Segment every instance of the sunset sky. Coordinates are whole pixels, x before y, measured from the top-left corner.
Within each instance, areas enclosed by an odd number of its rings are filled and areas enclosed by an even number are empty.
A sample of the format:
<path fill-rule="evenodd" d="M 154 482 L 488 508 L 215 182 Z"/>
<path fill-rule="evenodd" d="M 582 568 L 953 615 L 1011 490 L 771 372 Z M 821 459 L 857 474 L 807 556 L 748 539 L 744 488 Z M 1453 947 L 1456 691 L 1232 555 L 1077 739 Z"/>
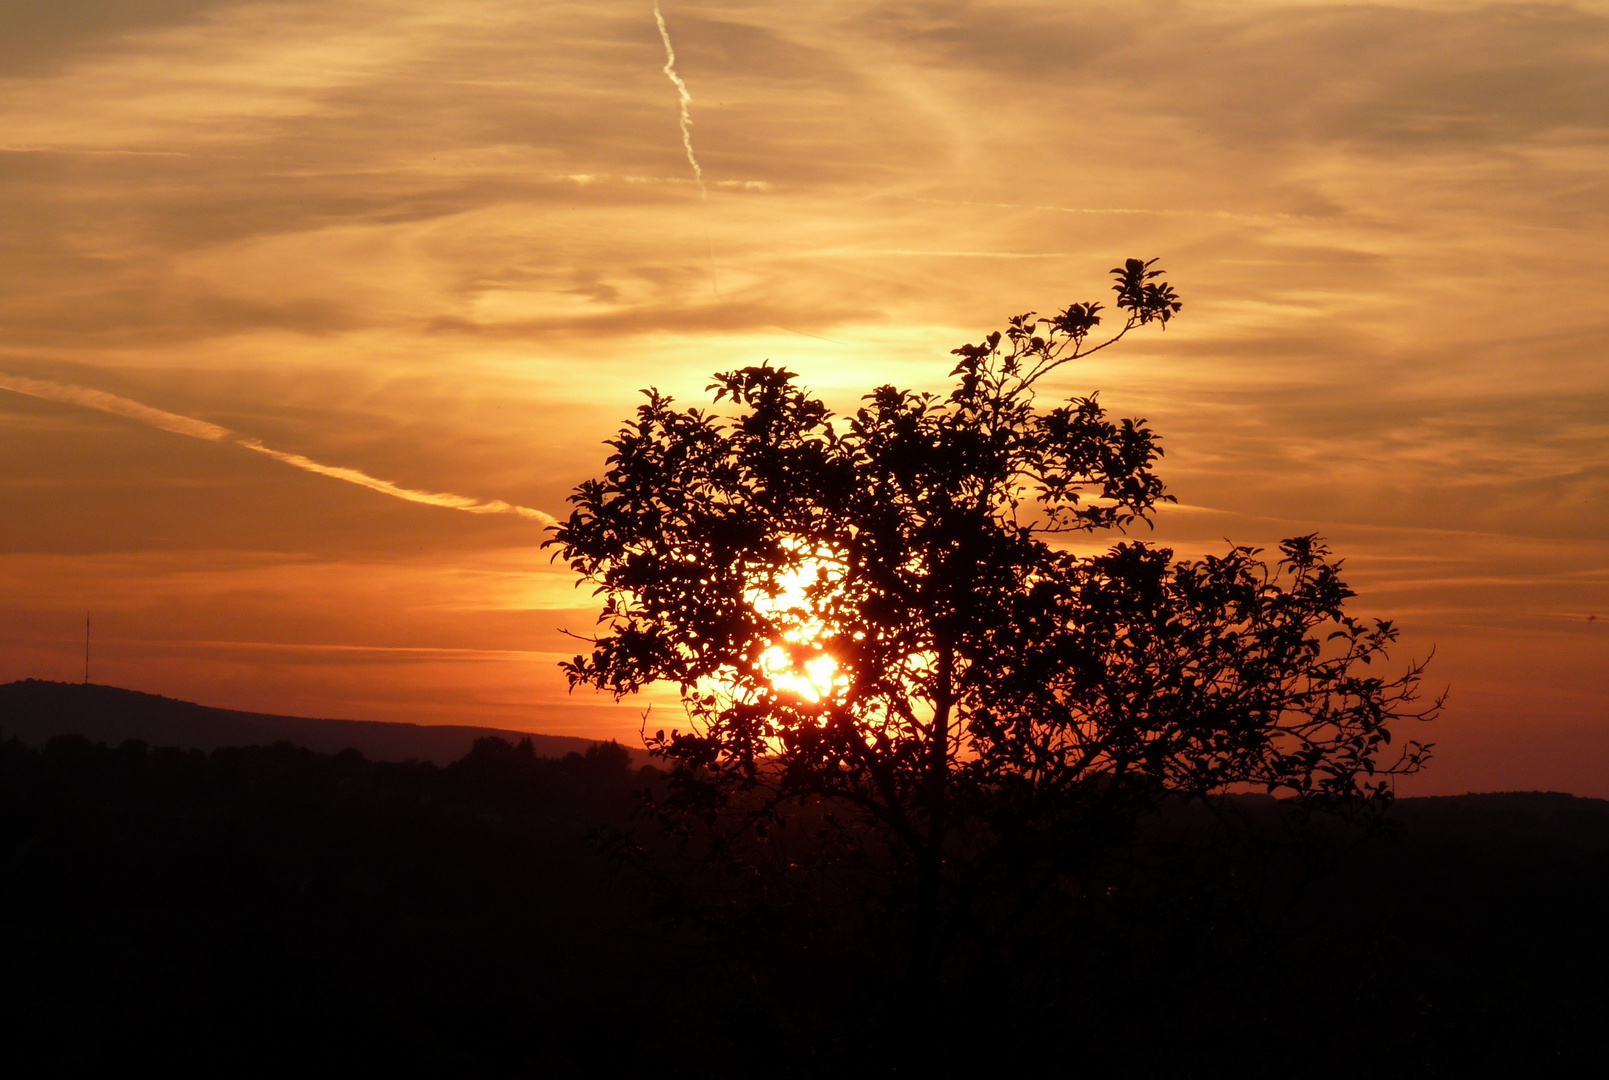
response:
<path fill-rule="evenodd" d="M 1115 413 L 1146 416 L 1165 439 L 1164 476 L 1181 505 L 1162 514 L 1154 537 L 1189 555 L 1316 530 L 1346 557 L 1360 612 L 1400 622 L 1403 659 L 1436 649 L 1430 682 L 1452 688 L 1433 767 L 1407 793 L 1543 787 L 1609 797 L 1609 4 L 1198 2 L 661 2 L 687 93 L 694 176 L 652 0 L 43 0 L 0 7 L 0 678 L 82 679 L 83 616 L 94 618 L 93 680 L 251 711 L 496 726 L 634 740 L 644 703 L 567 694 L 556 663 L 592 623 L 590 597 L 537 546 L 572 485 L 602 470 L 602 445 L 651 383 L 691 403 L 715 371 L 771 358 L 845 410 L 877 382 L 942 390 L 953 349 L 1024 311 L 1107 297 L 1107 269 L 1127 256 L 1158 257 L 1186 304 L 1177 323 L 1059 373 L 1059 394 L 1098 390 Z"/>

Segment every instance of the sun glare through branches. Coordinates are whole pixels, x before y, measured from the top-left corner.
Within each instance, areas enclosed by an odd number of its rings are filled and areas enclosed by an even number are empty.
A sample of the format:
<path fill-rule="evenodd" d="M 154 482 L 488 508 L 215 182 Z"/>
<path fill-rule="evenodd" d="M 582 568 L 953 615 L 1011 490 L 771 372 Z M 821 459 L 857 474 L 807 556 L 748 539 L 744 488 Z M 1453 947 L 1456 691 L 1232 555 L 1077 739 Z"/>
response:
<path fill-rule="evenodd" d="M 777 693 L 792 695 L 812 705 L 843 694 L 849 682 L 838 661 L 827 648 L 825 641 L 831 635 L 822 610 L 828 591 L 845 576 L 841 565 L 825 549 L 778 573 L 771 581 L 753 586 L 746 597 L 757 613 L 771 621 L 775 629 L 770 645 L 761 652 L 756 665 L 758 672 Z"/>

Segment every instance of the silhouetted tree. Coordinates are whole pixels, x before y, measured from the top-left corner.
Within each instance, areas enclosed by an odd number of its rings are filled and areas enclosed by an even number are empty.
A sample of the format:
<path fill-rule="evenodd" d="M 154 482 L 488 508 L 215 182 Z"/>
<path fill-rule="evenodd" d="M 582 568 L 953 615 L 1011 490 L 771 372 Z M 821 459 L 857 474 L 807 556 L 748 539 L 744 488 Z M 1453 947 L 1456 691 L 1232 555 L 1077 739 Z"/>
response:
<path fill-rule="evenodd" d="M 1397 631 L 1347 615 L 1340 564 L 1314 536 L 1286 540 L 1272 564 L 1249 546 L 1199 560 L 1176 560 L 1168 549 L 1125 541 L 1094 557 L 1074 554 L 1065 538 L 1144 523 L 1168 496 L 1153 468 L 1162 451 L 1144 420 L 1112 420 L 1094 394 L 1041 410 L 1034 391 L 1047 374 L 1148 324 L 1166 325 L 1182 305 L 1153 263 L 1132 259 L 1113 271 L 1121 328 L 1097 341 L 1102 305 L 1076 302 L 1049 319 L 1025 313 L 980 343 L 959 348 L 947 397 L 881 386 L 843 420 L 770 362 L 714 376 L 714 401 L 731 400 L 734 416 L 676 407 L 656 389 L 614 440 L 605 475 L 578 486 L 550 544 L 603 595 L 602 632 L 565 668 L 570 682 L 626 696 L 658 681 L 679 687 L 688 727 L 648 737 L 652 752 L 674 763 L 664 808 L 717 827 L 766 831 L 790 801 L 887 841 L 881 864 L 903 882 L 913 920 L 909 973 L 926 983 L 953 942 L 968 938 L 987 950 L 1048 900 L 1074 896 L 1081 874 L 1160 802 L 1255 788 L 1325 811 L 1368 814 L 1391 798 L 1387 778 L 1420 769 L 1427 748 L 1414 740 L 1390 752 L 1392 722 L 1436 711 L 1414 705 L 1422 664 L 1390 676 L 1376 669 Z"/>

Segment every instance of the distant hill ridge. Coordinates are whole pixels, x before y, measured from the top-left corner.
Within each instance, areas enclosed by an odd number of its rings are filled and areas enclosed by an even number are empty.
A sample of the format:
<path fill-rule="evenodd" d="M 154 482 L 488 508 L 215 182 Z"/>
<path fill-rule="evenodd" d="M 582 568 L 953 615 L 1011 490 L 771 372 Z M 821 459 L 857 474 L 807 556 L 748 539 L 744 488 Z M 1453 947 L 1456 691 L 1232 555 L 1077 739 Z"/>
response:
<path fill-rule="evenodd" d="M 466 755 L 477 738 L 497 737 L 516 742 L 529 737 L 538 756 L 557 757 L 586 750 L 600 740 L 530 733 L 497 728 L 280 716 L 210 707 L 157 695 L 109 686 L 28 679 L 0 685 L 0 738 L 16 738 L 29 746 L 41 746 L 57 735 L 79 735 L 114 746 L 134 738 L 152 745 L 204 750 L 288 742 L 327 754 L 353 747 L 370 759 L 384 761 L 422 760 L 444 765 Z M 646 764 L 646 753 L 631 747 L 635 764 Z"/>

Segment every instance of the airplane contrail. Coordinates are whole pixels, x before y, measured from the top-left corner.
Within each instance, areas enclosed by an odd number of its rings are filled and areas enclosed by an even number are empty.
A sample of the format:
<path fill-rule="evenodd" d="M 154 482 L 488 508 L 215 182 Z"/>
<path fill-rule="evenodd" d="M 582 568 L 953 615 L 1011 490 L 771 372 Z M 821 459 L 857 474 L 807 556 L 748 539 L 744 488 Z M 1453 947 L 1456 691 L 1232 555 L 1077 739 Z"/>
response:
<path fill-rule="evenodd" d="M 275 450 L 257 440 L 212 423 L 150 407 L 136 401 L 86 387 L 0 373 L 0 388 L 40 399 L 72 404 L 135 420 L 175 434 L 216 442 L 225 440 L 303 470 L 361 486 L 406 501 L 478 514 L 509 514 L 552 525 L 557 519 L 542 511 L 497 500 L 482 500 L 466 496 L 405 488 L 351 468 L 326 465 L 301 455 Z"/>
<path fill-rule="evenodd" d="M 512 514 L 551 524 L 555 522 L 551 516 L 534 509 L 510 504 L 502 500 L 480 500 L 466 496 L 404 488 L 390 482 L 378 479 L 352 468 L 326 465 L 300 455 L 276 450 L 253 438 L 238 437 L 238 444 L 300 469 L 365 487 L 403 500 L 479 514 Z"/>
<path fill-rule="evenodd" d="M 703 199 L 707 200 L 707 192 L 700 165 L 696 157 L 691 137 L 691 126 L 693 122 L 690 113 L 691 95 L 684 80 L 680 77 L 675 68 L 675 55 L 666 23 L 656 0 L 654 13 L 659 32 L 665 47 L 667 58 L 663 71 L 677 89 L 680 106 L 680 127 L 686 155 L 693 170 Z"/>
<path fill-rule="evenodd" d="M 0 388 L 28 396 L 90 408 L 136 420 L 173 433 L 213 441 L 223 440 L 232 434 L 228 429 L 200 420 L 156 409 L 131 400 L 89 388 L 18 376 L 0 374 Z"/>

